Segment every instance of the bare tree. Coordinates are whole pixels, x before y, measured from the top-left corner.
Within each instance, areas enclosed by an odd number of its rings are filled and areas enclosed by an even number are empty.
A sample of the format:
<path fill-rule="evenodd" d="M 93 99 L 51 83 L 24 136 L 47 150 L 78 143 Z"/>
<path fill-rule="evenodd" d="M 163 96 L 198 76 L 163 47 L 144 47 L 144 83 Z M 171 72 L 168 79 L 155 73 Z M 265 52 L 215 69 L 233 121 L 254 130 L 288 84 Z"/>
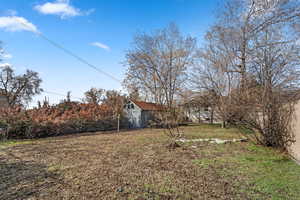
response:
<path fill-rule="evenodd" d="M 282 1 L 278 0 L 229 0 L 225 2 L 225 7 L 219 16 L 218 21 L 211 29 L 208 33 L 208 35 L 213 41 L 214 46 L 213 49 L 218 55 L 229 60 L 229 62 L 224 68 L 224 70 L 234 73 L 238 73 L 241 79 L 240 83 L 242 88 L 247 84 L 246 82 L 248 69 L 252 59 L 251 55 L 255 48 L 255 44 L 253 41 L 261 31 L 265 30 L 267 27 L 278 24 L 284 25 L 287 28 L 295 23 L 299 19 L 300 9 L 299 2 L 292 0 L 286 0 Z"/>
<path fill-rule="evenodd" d="M 294 92 L 298 90 L 298 85 L 300 80 L 299 67 L 299 44 L 295 35 L 290 32 L 291 28 L 299 21 L 300 11 L 300 2 L 289 0 L 282 1 L 272 0 L 268 1 L 256 0 L 232 0 L 227 3 L 223 13 L 219 16 L 219 20 L 207 34 L 207 45 L 203 52 L 202 57 L 204 61 L 201 66 L 204 70 L 200 70 L 200 74 L 204 75 L 200 85 L 218 92 L 220 96 L 219 108 L 225 109 L 225 115 L 224 119 L 244 127 L 254 129 L 260 135 L 255 135 L 257 140 L 261 143 L 265 145 L 284 148 L 293 140 L 289 127 L 289 122 L 293 112 L 293 104 L 297 96 Z M 225 102 L 224 106 L 221 105 Z"/>
<path fill-rule="evenodd" d="M 289 34 L 285 32 L 285 27 L 281 25 L 270 25 L 259 33 L 255 40 L 255 46 L 257 47 L 252 54 L 252 64 L 250 70 L 252 79 L 257 83 L 257 87 L 256 87 L 247 93 L 251 92 L 251 102 L 248 106 L 251 108 L 242 123 L 258 130 L 263 137 L 256 137 L 263 145 L 287 148 L 286 147 L 293 141 L 293 135 L 291 135 L 290 127 L 289 123 L 291 119 L 293 111 L 293 105 L 299 97 L 300 67 L 300 47 L 293 38 Z"/>
<path fill-rule="evenodd" d="M 167 28 L 159 30 L 151 34 L 142 33 L 135 36 L 133 48 L 127 52 L 126 56 L 128 69 L 124 83 L 128 87 L 134 86 L 139 89 L 140 93 L 150 100 L 165 106 L 167 112 L 161 113 L 161 117 L 165 125 L 170 128 L 175 126 L 177 123 L 175 106 L 174 106 L 176 97 L 180 92 L 187 80 L 187 72 L 189 67 L 193 65 L 195 57 L 196 47 L 196 39 L 189 36 L 182 36 L 176 25 L 170 24 Z M 172 138 L 174 136 L 173 131 L 169 129 L 169 134 Z"/>
<path fill-rule="evenodd" d="M 126 62 L 128 66 L 128 69 L 124 83 L 127 87 L 134 86 L 139 89 L 140 92 L 154 102 L 162 104 L 168 107 L 172 107 L 175 97 L 186 82 L 187 74 L 187 69 L 193 64 L 196 47 L 196 39 L 188 36 L 186 37 L 182 36 L 177 27 L 173 23 L 166 28 L 161 30 L 157 30 L 155 33 L 151 34 L 142 33 L 135 36 L 133 48 L 126 53 Z"/>
<path fill-rule="evenodd" d="M 6 97 L 7 102 L 9 106 L 22 105 L 23 105 L 31 101 L 33 96 L 39 94 L 43 91 L 40 86 L 40 85 L 42 81 L 37 72 L 31 71 L 32 70 L 27 70 L 25 74 L 19 75 L 15 75 L 15 74 L 12 68 L 8 66 L 6 66 L 1 70 L 0 75 L 0 86 L 2 94 Z"/>
<path fill-rule="evenodd" d="M 214 110 L 221 121 L 223 121 L 222 125 L 225 127 L 226 122 L 230 121 L 231 116 L 233 115 L 234 111 L 233 103 L 230 96 L 232 90 L 238 86 L 240 80 L 238 74 L 230 72 L 227 68 L 231 63 L 230 58 L 222 54 L 215 49 L 219 47 L 214 46 L 215 40 L 208 32 L 206 39 L 207 45 L 199 51 L 199 62 L 194 66 L 190 75 L 190 81 L 192 88 L 200 94 L 205 94 L 207 102 L 211 102 L 212 105 L 214 105 Z M 203 105 L 203 98 L 199 95 L 193 100 Z"/>
<path fill-rule="evenodd" d="M 101 103 L 104 97 L 105 91 L 104 89 L 98 88 L 100 89 L 95 88 L 91 88 L 91 89 L 84 93 L 85 97 L 84 101 L 88 103 L 99 104 Z"/>
<path fill-rule="evenodd" d="M 102 103 L 110 107 L 111 108 L 113 108 L 113 116 L 116 117 L 123 114 L 123 108 L 126 101 L 126 96 L 121 94 L 121 92 L 114 90 L 107 90 L 103 99 Z"/>

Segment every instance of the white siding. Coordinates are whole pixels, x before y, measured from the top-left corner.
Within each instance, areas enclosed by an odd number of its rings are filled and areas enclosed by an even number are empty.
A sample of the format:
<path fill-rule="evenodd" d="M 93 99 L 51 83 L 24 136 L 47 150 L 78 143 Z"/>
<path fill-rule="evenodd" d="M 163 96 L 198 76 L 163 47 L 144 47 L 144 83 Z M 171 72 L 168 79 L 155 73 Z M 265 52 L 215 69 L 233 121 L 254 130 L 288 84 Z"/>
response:
<path fill-rule="evenodd" d="M 132 128 L 141 128 L 142 126 L 142 121 L 141 117 L 142 111 L 137 105 L 132 102 L 128 102 L 130 103 L 126 104 L 124 110 L 126 114 L 130 124 L 131 129 Z M 132 107 L 133 104 L 133 109 Z"/>
<path fill-rule="evenodd" d="M 204 123 L 208 122 L 207 123 L 211 121 L 211 108 L 207 107 L 209 108 L 193 109 L 195 108 L 186 109 L 184 113 L 187 118 L 188 116 L 188 119 L 195 123 L 203 122 Z M 214 112 L 213 117 L 213 123 L 219 123 L 221 122 L 220 118 L 217 113 L 218 112 Z"/>

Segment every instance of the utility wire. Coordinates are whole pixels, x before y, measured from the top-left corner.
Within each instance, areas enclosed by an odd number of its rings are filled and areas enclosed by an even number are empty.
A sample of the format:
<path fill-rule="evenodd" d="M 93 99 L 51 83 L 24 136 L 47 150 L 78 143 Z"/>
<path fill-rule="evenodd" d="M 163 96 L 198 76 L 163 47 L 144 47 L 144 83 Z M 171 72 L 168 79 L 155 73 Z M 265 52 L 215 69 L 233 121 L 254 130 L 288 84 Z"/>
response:
<path fill-rule="evenodd" d="M 100 69 L 92 64 L 91 64 L 86 60 L 80 57 L 74 53 L 69 50 L 65 48 L 61 45 L 46 37 L 41 33 L 38 33 L 39 36 L 43 39 L 47 41 L 54 46 L 60 49 L 66 53 L 67 54 L 75 58 L 82 63 L 85 64 L 91 68 L 97 71 L 98 72 L 103 74 L 110 78 L 119 83 L 121 83 L 121 81 L 117 78 L 110 74 Z"/>
<path fill-rule="evenodd" d="M 61 50 L 67 54 L 73 57 L 82 63 L 87 65 L 89 67 L 106 76 L 119 83 L 122 83 L 119 79 L 108 73 L 102 70 L 90 63 L 86 60 L 64 47 L 58 43 L 52 40 L 47 37 L 42 33 L 40 31 L 36 31 L 38 32 L 35 32 L 38 36 L 48 42 L 55 47 Z M 47 91 L 43 91 L 43 93 L 46 93 L 64 97 L 66 97 L 66 95 L 57 92 Z M 20 20 L 19 19 L 19 23 L 28 28 L 30 29 L 32 28 L 25 23 Z M 76 97 L 72 97 L 79 100 L 82 100 L 82 98 Z"/>
<path fill-rule="evenodd" d="M 42 33 L 39 31 L 37 32 L 35 32 L 38 36 L 48 42 L 55 47 L 62 50 L 64 52 L 69 55 L 73 57 L 82 63 L 85 64 L 91 68 L 102 74 L 103 74 L 110 78 L 119 83 L 121 83 L 121 81 L 117 78 L 110 74 L 102 70 L 90 63 L 86 60 L 79 56 L 74 53 L 61 45 L 58 43 L 52 40 L 47 37 Z M 20 20 L 19 19 L 19 23 L 20 23 L 30 29 L 32 28 L 25 23 Z"/>

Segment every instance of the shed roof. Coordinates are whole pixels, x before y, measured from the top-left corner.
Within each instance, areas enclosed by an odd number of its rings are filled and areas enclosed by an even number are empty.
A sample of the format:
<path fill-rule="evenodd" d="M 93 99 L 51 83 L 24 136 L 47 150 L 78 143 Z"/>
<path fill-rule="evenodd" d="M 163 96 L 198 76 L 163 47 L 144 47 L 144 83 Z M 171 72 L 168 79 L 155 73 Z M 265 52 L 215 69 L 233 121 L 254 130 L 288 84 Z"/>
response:
<path fill-rule="evenodd" d="M 166 108 L 162 105 L 157 104 L 148 102 L 141 101 L 131 100 L 131 101 L 143 110 L 148 111 L 161 111 L 165 109 Z"/>

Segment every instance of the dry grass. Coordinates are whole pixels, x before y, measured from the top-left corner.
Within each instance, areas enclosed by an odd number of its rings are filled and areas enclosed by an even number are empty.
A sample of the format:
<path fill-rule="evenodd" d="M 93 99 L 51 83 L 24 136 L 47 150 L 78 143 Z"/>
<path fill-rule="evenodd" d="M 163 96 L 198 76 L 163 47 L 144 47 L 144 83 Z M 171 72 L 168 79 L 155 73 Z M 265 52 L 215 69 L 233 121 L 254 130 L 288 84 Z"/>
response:
<path fill-rule="evenodd" d="M 117 134 L 90 133 L 22 142 L 2 143 L 0 150 L 0 199 L 129 199 L 268 199 L 299 199 L 300 168 L 285 157 L 272 150 L 246 143 L 224 144 L 220 145 L 207 143 L 189 143 L 173 150 L 167 149 L 168 139 L 161 130 L 153 129 L 140 130 L 124 132 Z M 184 127 L 187 138 L 240 138 L 235 129 L 224 129 L 214 126 L 205 125 Z M 268 181 L 273 175 L 272 169 L 280 180 Z M 284 174 L 285 182 L 279 182 Z M 257 181 L 257 176 L 261 182 Z"/>

